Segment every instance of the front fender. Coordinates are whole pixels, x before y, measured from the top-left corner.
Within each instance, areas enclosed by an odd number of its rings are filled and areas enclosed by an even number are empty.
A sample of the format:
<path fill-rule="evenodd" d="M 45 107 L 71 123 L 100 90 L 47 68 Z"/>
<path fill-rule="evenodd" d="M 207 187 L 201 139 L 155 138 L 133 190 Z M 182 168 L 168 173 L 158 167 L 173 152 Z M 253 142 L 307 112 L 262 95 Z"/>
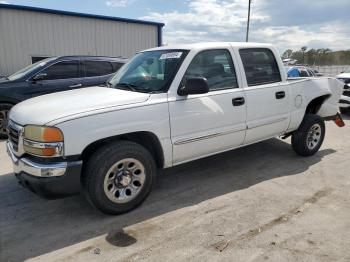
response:
<path fill-rule="evenodd" d="M 164 153 L 164 166 L 166 167 L 172 164 L 172 147 L 170 137 L 170 128 L 167 103 L 160 103 L 150 105 L 108 112 L 81 117 L 54 125 L 61 129 L 64 135 L 64 150 L 65 156 L 80 155 L 87 146 L 102 139 L 138 132 L 149 132 L 155 134 L 160 142 Z"/>

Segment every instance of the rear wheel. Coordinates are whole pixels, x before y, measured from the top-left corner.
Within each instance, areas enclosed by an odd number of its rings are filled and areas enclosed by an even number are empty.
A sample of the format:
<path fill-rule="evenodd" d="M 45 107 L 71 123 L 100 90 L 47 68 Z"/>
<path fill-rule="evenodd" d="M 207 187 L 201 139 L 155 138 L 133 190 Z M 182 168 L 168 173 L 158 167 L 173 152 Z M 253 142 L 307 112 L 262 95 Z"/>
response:
<path fill-rule="evenodd" d="M 12 106 L 11 104 L 1 103 L 0 106 L 0 139 L 6 139 L 7 137 L 7 131 L 6 131 L 8 120 L 8 115 L 10 110 Z"/>
<path fill-rule="evenodd" d="M 325 127 L 324 120 L 320 116 L 311 114 L 306 114 L 300 126 L 292 135 L 292 147 L 295 152 L 300 155 L 305 156 L 309 156 L 314 154 L 318 151 L 322 144 L 324 139 L 325 133 Z"/>
<path fill-rule="evenodd" d="M 126 141 L 119 141 L 108 145 L 95 152 L 93 156 L 88 161 L 83 176 L 83 189 L 88 200 L 94 207 L 105 213 L 112 214 L 119 214 L 127 212 L 133 209 L 142 203 L 150 192 L 156 175 L 156 166 L 153 158 L 149 151 L 137 143 Z"/>

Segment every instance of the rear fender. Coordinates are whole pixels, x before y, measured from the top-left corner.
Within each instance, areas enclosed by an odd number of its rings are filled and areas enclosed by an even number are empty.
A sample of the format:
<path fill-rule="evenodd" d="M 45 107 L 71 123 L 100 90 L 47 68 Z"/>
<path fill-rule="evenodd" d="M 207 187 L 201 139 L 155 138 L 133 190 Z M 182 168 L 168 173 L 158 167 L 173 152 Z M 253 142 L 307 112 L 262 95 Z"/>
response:
<path fill-rule="evenodd" d="M 338 113 L 339 109 L 339 101 L 343 91 L 343 83 L 338 80 L 334 78 L 328 78 L 317 78 L 312 80 L 305 83 L 304 92 L 305 98 L 307 102 L 306 104 L 308 105 L 317 99 L 320 103 L 317 108 L 316 112 L 312 112 L 324 118 L 334 116 Z"/>

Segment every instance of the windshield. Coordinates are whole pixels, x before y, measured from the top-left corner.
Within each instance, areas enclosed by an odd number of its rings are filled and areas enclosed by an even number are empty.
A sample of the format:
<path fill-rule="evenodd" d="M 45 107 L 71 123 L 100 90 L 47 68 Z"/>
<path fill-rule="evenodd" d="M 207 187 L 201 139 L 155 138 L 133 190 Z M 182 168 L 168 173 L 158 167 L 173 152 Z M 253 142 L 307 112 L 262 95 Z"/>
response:
<path fill-rule="evenodd" d="M 343 72 L 346 73 L 350 73 L 350 67 L 349 67 Z"/>
<path fill-rule="evenodd" d="M 11 81 L 16 80 L 40 68 L 45 66 L 49 61 L 56 59 L 56 57 L 52 57 L 50 58 L 44 59 L 28 66 L 11 75 L 6 78 Z"/>
<path fill-rule="evenodd" d="M 132 91 L 149 93 L 154 92 L 166 92 L 168 89 L 170 84 L 182 62 L 189 51 L 183 50 L 159 50 L 153 51 L 143 52 L 136 55 L 116 73 L 116 75 L 109 81 L 109 85 L 114 88 L 130 90 Z"/>

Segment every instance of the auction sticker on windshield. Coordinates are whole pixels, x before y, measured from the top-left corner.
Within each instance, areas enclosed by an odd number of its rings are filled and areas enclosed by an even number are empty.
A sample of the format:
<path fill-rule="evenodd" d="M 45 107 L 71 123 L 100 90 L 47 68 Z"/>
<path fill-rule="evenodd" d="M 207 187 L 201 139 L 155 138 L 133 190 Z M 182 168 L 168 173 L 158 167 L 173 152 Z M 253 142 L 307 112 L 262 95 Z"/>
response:
<path fill-rule="evenodd" d="M 183 52 L 173 52 L 169 53 L 165 53 L 161 55 L 159 59 L 161 60 L 168 59 L 177 59 L 181 57 L 182 53 Z"/>

